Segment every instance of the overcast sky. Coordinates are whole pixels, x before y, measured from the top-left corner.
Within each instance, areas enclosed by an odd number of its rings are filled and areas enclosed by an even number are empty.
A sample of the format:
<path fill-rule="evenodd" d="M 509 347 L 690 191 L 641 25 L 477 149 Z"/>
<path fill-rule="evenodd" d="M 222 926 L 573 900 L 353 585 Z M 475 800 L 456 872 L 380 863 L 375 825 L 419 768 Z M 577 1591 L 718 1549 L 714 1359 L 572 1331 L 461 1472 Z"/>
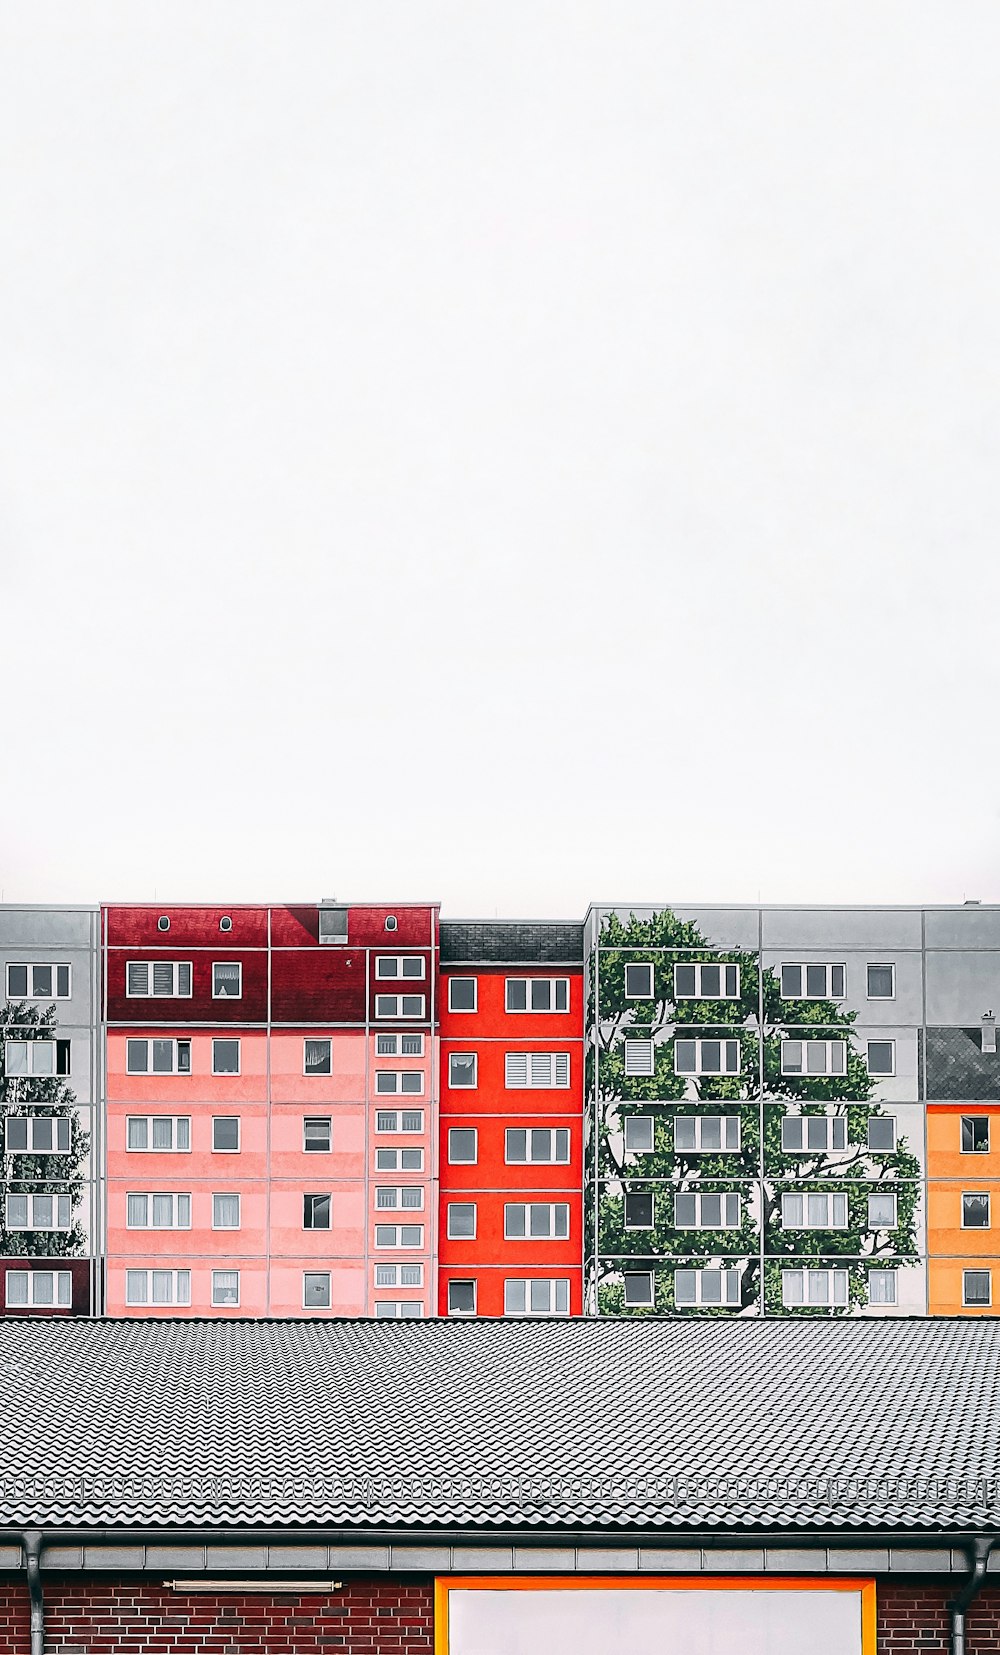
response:
<path fill-rule="evenodd" d="M 1000 900 L 998 186 L 1000 9 L 993 3 L 614 0 L 210 0 L 3 0 L 0 4 L 0 669 L 4 682 L 0 882 L 5 900 L 439 898 L 448 914 L 576 915 L 589 900 Z"/>

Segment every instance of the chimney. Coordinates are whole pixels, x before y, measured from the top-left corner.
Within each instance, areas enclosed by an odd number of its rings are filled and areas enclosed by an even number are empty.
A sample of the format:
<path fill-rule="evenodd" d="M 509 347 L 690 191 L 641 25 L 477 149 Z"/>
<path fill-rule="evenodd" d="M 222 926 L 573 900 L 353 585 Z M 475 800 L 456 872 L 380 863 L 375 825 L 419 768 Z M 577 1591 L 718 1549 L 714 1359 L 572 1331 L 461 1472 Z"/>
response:
<path fill-rule="evenodd" d="M 981 1048 L 983 1053 L 996 1054 L 997 1048 L 996 1017 L 991 1008 L 983 1016 L 981 1022 Z"/>

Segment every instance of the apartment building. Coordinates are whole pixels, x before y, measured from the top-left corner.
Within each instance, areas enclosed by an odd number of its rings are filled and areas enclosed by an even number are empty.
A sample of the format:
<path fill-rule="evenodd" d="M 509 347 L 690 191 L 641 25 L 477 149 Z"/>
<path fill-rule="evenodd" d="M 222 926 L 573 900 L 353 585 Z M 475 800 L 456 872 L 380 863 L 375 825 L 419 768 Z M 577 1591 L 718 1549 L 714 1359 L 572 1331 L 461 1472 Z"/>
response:
<path fill-rule="evenodd" d="M 438 1242 L 439 1314 L 457 1316 L 579 1315 L 582 1310 L 583 1053 L 583 928 L 576 923 L 443 922 L 441 929 L 441 1219 Z"/>

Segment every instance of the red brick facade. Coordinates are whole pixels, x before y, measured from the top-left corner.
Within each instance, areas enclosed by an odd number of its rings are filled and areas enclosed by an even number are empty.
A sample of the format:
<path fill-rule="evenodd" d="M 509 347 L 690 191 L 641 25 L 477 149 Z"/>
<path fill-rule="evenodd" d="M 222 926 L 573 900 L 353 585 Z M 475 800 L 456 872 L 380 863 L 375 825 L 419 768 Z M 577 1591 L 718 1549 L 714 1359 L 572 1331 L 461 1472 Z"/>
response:
<path fill-rule="evenodd" d="M 877 1589 L 877 1655 L 946 1655 L 950 1647 L 950 1617 L 947 1606 L 953 1592 L 939 1585 L 879 1582 Z M 1000 1650 L 1000 1588 L 988 1588 L 979 1593 L 968 1611 L 966 1625 L 966 1655 L 997 1655 Z M 960 1583 L 956 1581 L 954 1591 L 958 1591 Z"/>
<path fill-rule="evenodd" d="M 102 1581 L 46 1579 L 46 1655 L 237 1655 L 429 1655 L 433 1647 L 433 1587 L 431 1582 L 346 1581 L 336 1593 L 180 1593 L 161 1583 Z M 4 1655 L 28 1655 L 30 1647 L 27 1591 L 23 1579 L 0 1585 L 0 1652 Z"/>

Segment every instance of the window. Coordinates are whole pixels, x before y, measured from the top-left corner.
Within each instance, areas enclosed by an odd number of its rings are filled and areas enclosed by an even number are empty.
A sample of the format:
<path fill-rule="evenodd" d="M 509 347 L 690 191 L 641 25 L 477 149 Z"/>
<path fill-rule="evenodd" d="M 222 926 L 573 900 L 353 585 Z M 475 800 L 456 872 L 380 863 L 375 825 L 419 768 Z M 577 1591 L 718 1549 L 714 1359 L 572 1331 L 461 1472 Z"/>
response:
<path fill-rule="evenodd" d="M 568 1053 L 535 1051 L 529 1053 L 509 1052 L 505 1053 L 505 1085 L 507 1089 L 564 1089 L 570 1086 L 570 1058 Z"/>
<path fill-rule="evenodd" d="M 331 1278 L 329 1273 L 317 1272 L 303 1272 L 303 1307 L 308 1309 L 317 1308 L 329 1308 L 331 1303 Z"/>
<path fill-rule="evenodd" d="M 814 1078 L 847 1075 L 847 1043 L 842 1040 L 815 1040 L 781 1039 L 781 1074 L 786 1075 L 796 1075 Z"/>
<path fill-rule="evenodd" d="M 42 1038 L 27 1041 L 7 1040 L 5 1044 L 5 1071 L 7 1078 L 65 1076 L 71 1072 L 70 1052 L 71 1045 L 69 1040 L 54 1040 Z"/>
<path fill-rule="evenodd" d="M 212 1043 L 213 1053 L 213 1074 L 240 1074 L 240 1039 L 213 1039 Z"/>
<path fill-rule="evenodd" d="M 191 1041 L 166 1039 L 127 1039 L 127 1073 L 132 1074 L 191 1074 Z"/>
<path fill-rule="evenodd" d="M 422 980 L 425 976 L 425 961 L 423 955 L 404 955 L 402 956 L 377 956 L 375 974 L 377 979 L 393 979 Z"/>
<path fill-rule="evenodd" d="M 240 1301 L 240 1271 L 230 1270 L 212 1271 L 212 1307 L 237 1307 Z"/>
<path fill-rule="evenodd" d="M 652 1272 L 625 1272 L 623 1276 L 624 1294 L 624 1301 L 626 1308 L 652 1307 L 654 1303 L 654 1280 Z"/>
<path fill-rule="evenodd" d="M 891 1040 L 868 1040 L 867 1045 L 867 1067 L 869 1075 L 880 1076 L 891 1076 L 895 1074 L 895 1042 Z"/>
<path fill-rule="evenodd" d="M 451 1089 L 475 1089 L 478 1083 L 478 1057 L 476 1053 L 454 1052 L 449 1054 L 448 1084 Z"/>
<path fill-rule="evenodd" d="M 635 962 L 625 964 L 625 998 L 630 999 L 652 999 L 654 995 L 653 963 Z"/>
<path fill-rule="evenodd" d="M 867 1274 L 869 1304 L 890 1305 L 897 1305 L 897 1274 L 895 1270 L 880 1268 L 869 1268 Z"/>
<path fill-rule="evenodd" d="M 654 1197 L 652 1192 L 626 1192 L 624 1196 L 624 1230 L 648 1230 L 653 1228 L 654 1220 Z"/>
<path fill-rule="evenodd" d="M 321 1193 L 317 1194 L 303 1194 L 303 1228 L 307 1230 L 327 1230 L 331 1228 L 332 1212 L 332 1198 L 330 1193 Z"/>
<path fill-rule="evenodd" d="M 71 969 L 69 964 L 40 964 L 8 964 L 6 970 L 6 997 L 10 1000 L 43 999 L 65 999 L 71 996 Z"/>
<path fill-rule="evenodd" d="M 319 909 L 318 940 L 321 945 L 345 944 L 348 940 L 348 909 L 339 907 L 322 907 Z"/>
<path fill-rule="evenodd" d="M 476 1280 L 453 1280 L 448 1282 L 448 1316 L 471 1315 L 476 1314 Z"/>
<path fill-rule="evenodd" d="M 734 999 L 740 997 L 739 965 L 725 962 L 695 962 L 688 964 L 674 965 L 674 1000 L 689 999 Z"/>
<path fill-rule="evenodd" d="M 376 1036 L 376 1056 L 407 1056 L 422 1057 L 424 1052 L 424 1035 L 419 1032 L 397 1032 L 379 1032 Z"/>
<path fill-rule="evenodd" d="M 896 1118 L 891 1115 L 870 1115 L 867 1126 L 867 1147 L 873 1151 L 894 1151 L 896 1147 Z"/>
<path fill-rule="evenodd" d="M 212 967 L 212 998 L 242 998 L 242 964 L 238 962 L 215 962 Z"/>
<path fill-rule="evenodd" d="M 449 1203 L 447 1209 L 447 1235 L 449 1239 L 475 1239 L 477 1226 L 476 1203 Z"/>
<path fill-rule="evenodd" d="M 732 1268 L 717 1268 L 707 1267 L 702 1269 L 677 1269 L 674 1273 L 674 1299 L 678 1308 L 697 1306 L 739 1306 L 741 1302 L 740 1270 Z"/>
<path fill-rule="evenodd" d="M 375 1229 L 375 1243 L 377 1248 L 423 1248 L 423 1225 L 392 1225 L 376 1224 Z"/>
<path fill-rule="evenodd" d="M 510 1163 L 541 1163 L 568 1164 L 570 1151 L 570 1129 L 529 1128 L 509 1128 L 505 1134 L 505 1162 Z"/>
<path fill-rule="evenodd" d="M 69 1231 L 72 1223 L 72 1200 L 68 1193 L 49 1194 L 26 1193 L 22 1194 L 8 1194 L 6 1198 L 6 1221 L 8 1229 L 22 1231 Z"/>
<path fill-rule="evenodd" d="M 10 1116 L 5 1121 L 5 1153 L 10 1154 L 26 1153 L 41 1154 L 60 1154 L 69 1152 L 71 1148 L 71 1119 L 67 1116 Z"/>
<path fill-rule="evenodd" d="M 561 1013 L 569 1011 L 569 978 L 507 978 L 506 983 L 506 1012 L 511 1013 L 534 1012 L 554 1012 Z"/>
<path fill-rule="evenodd" d="M 694 1193 L 679 1193 L 675 1196 L 674 1211 L 675 1227 L 683 1229 L 734 1229 L 739 1227 L 741 1220 L 739 1194 L 734 1192 L 717 1193 L 698 1192 Z"/>
<path fill-rule="evenodd" d="M 644 1077 L 653 1075 L 655 1071 L 655 1060 L 654 1045 L 652 1039 L 625 1039 L 624 1044 L 624 1072 L 626 1076 Z"/>
<path fill-rule="evenodd" d="M 152 1306 L 191 1305 L 191 1274 L 189 1270 L 139 1269 L 127 1269 L 126 1274 L 126 1301 L 128 1305 Z"/>
<path fill-rule="evenodd" d="M 448 1007 L 450 1012 L 475 1012 L 477 1008 L 477 977 L 450 977 L 448 988 Z"/>
<path fill-rule="evenodd" d="M 221 916 L 219 923 L 219 929 L 223 932 L 231 932 L 233 923 L 231 916 Z"/>
<path fill-rule="evenodd" d="M 961 1153 L 987 1153 L 990 1147 L 990 1121 L 988 1116 L 961 1117 Z"/>
<path fill-rule="evenodd" d="M 424 1116 L 422 1110 L 379 1110 L 376 1114 L 376 1131 L 395 1133 L 422 1133 L 424 1129 Z"/>
<path fill-rule="evenodd" d="M 375 999 L 375 1016 L 379 1018 L 423 1018 L 425 1014 L 425 997 L 421 995 L 404 994 L 400 995 L 392 995 L 376 994 Z"/>
<path fill-rule="evenodd" d="M 965 1270 L 963 1274 L 963 1306 L 989 1306 L 991 1302 L 991 1272 L 987 1270 Z"/>
<path fill-rule="evenodd" d="M 478 1151 L 478 1134 L 475 1128 L 453 1128 L 448 1131 L 448 1159 L 450 1164 L 476 1164 Z"/>
<path fill-rule="evenodd" d="M 236 1193 L 214 1193 L 212 1197 L 212 1229 L 237 1229 L 241 1228 L 240 1195 Z"/>
<path fill-rule="evenodd" d="M 894 963 L 867 963 L 867 999 L 888 1000 L 894 999 Z"/>
<path fill-rule="evenodd" d="M 157 926 L 160 931 L 168 931 L 170 928 L 170 920 L 168 916 L 164 915 L 158 918 L 157 922 Z"/>
<path fill-rule="evenodd" d="M 569 1315 L 570 1284 L 568 1279 L 530 1279 L 506 1279 L 504 1283 L 504 1314 L 510 1316 L 557 1315 Z"/>
<path fill-rule="evenodd" d="M 839 1001 L 846 996 L 846 969 L 843 964 L 797 963 L 793 964 L 782 964 L 780 968 L 781 988 L 781 998 L 788 1000 L 830 999 Z"/>
<path fill-rule="evenodd" d="M 627 1116 L 624 1120 L 624 1147 L 627 1154 L 643 1154 L 652 1152 L 654 1145 L 654 1122 L 651 1116 Z"/>
<path fill-rule="evenodd" d="M 332 1122 L 330 1117 L 306 1117 L 303 1122 L 303 1151 L 307 1153 L 331 1152 L 332 1148 Z"/>
<path fill-rule="evenodd" d="M 238 1116 L 213 1117 L 213 1135 L 212 1144 L 213 1152 L 233 1153 L 240 1151 L 240 1120 Z"/>
<path fill-rule="evenodd" d="M 399 1094 L 423 1095 L 423 1074 L 419 1071 L 401 1071 L 377 1070 L 375 1074 L 375 1090 L 378 1095 Z"/>
<path fill-rule="evenodd" d="M 423 1314 L 422 1304 L 418 1301 L 398 1301 L 376 1300 L 375 1305 L 375 1315 L 377 1319 L 421 1319 Z"/>
<path fill-rule="evenodd" d="M 127 1117 L 127 1147 L 129 1151 L 152 1152 L 189 1152 L 191 1147 L 191 1117 L 154 1116 L 150 1117 Z"/>
<path fill-rule="evenodd" d="M 844 1115 L 809 1115 L 787 1115 L 781 1123 L 781 1145 L 783 1153 L 796 1154 L 809 1154 L 819 1152 L 844 1151 L 847 1146 L 847 1121 Z"/>
<path fill-rule="evenodd" d="M 384 929 L 388 932 L 395 932 L 398 928 L 398 918 L 394 915 L 387 915 L 384 922 Z"/>
<path fill-rule="evenodd" d="M 127 1198 L 127 1227 L 139 1229 L 167 1229 L 180 1228 L 187 1229 L 191 1227 L 191 1195 L 164 1193 L 128 1193 Z"/>
<path fill-rule="evenodd" d="M 787 1192 L 782 1195 L 782 1229 L 843 1229 L 847 1227 L 847 1193 L 797 1193 Z"/>
<path fill-rule="evenodd" d="M 962 1228 L 990 1228 L 990 1198 L 987 1192 L 962 1193 Z"/>
<path fill-rule="evenodd" d="M 126 997 L 146 998 L 153 997 L 179 998 L 192 996 L 192 962 L 148 961 L 129 961 L 126 965 Z"/>
<path fill-rule="evenodd" d="M 391 1148 L 377 1148 L 375 1154 L 375 1166 L 377 1171 L 394 1172 L 423 1172 L 424 1154 L 423 1149 Z"/>
<path fill-rule="evenodd" d="M 896 1194 L 880 1192 L 869 1194 L 867 1200 L 867 1220 L 869 1228 L 878 1229 L 894 1229 L 897 1223 L 896 1208 Z"/>
<path fill-rule="evenodd" d="M 674 1069 L 677 1074 L 702 1076 L 733 1075 L 740 1073 L 741 1061 L 741 1041 L 734 1039 L 677 1039 L 674 1048 Z"/>
<path fill-rule="evenodd" d="M 423 1264 L 380 1263 L 375 1266 L 374 1279 L 376 1287 L 423 1287 Z"/>
<path fill-rule="evenodd" d="M 424 1202 L 424 1192 L 422 1186 L 409 1185 L 405 1186 L 378 1186 L 375 1191 L 376 1207 L 382 1209 L 394 1209 L 399 1208 L 415 1210 L 423 1209 Z"/>
<path fill-rule="evenodd" d="M 518 1239 L 527 1237 L 541 1239 L 561 1239 L 569 1237 L 569 1204 L 523 1203 L 507 1203 L 504 1208 L 504 1232 L 507 1239 Z"/>
<path fill-rule="evenodd" d="M 848 1300 L 848 1271 L 841 1269 L 808 1268 L 804 1269 L 783 1269 L 781 1273 L 783 1305 L 789 1308 L 816 1306 L 821 1307 L 847 1306 Z"/>
<path fill-rule="evenodd" d="M 707 1116 L 679 1115 L 674 1117 L 674 1146 L 677 1151 L 700 1153 L 739 1151 L 741 1143 L 741 1124 L 739 1116 Z"/>
<path fill-rule="evenodd" d="M 70 1271 L 49 1271 L 20 1269 L 6 1271 L 5 1296 L 8 1309 L 19 1306 L 34 1307 L 49 1306 L 72 1307 L 72 1276 Z"/>
<path fill-rule="evenodd" d="M 303 1072 L 305 1076 L 318 1075 L 329 1075 L 332 1071 L 332 1040 L 323 1038 L 316 1039 L 308 1038 L 303 1041 Z"/>

